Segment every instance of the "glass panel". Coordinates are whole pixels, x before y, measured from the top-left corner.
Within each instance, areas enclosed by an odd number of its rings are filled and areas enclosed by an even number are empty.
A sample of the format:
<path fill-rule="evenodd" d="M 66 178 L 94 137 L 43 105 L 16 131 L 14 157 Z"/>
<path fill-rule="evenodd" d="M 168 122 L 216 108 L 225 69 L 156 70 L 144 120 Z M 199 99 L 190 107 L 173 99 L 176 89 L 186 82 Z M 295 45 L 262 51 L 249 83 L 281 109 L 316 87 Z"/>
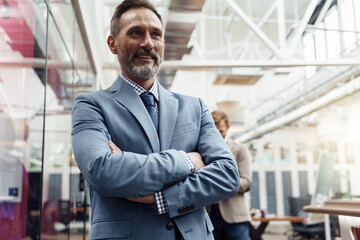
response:
<path fill-rule="evenodd" d="M 343 33 L 344 39 L 344 51 L 346 52 L 350 52 L 356 48 L 356 34 L 351 32 L 345 32 Z"/>
<path fill-rule="evenodd" d="M 80 63 L 88 62 L 88 57 L 87 52 L 85 47 L 83 38 L 82 38 L 80 30 L 78 24 L 75 25 L 74 40 L 74 60 L 77 62 L 82 62 Z"/>
<path fill-rule="evenodd" d="M 340 171 L 336 170 L 335 170 L 333 174 L 334 174 L 333 177 L 332 187 L 333 189 L 333 195 L 337 197 L 342 197 L 341 186 L 341 178 Z"/>
<path fill-rule="evenodd" d="M 359 33 L 360 29 L 360 18 L 359 14 L 356 14 L 359 12 L 360 8 L 360 0 L 353 0 L 354 7 L 353 12 L 354 12 L 355 22 L 356 29 Z M 357 39 L 360 40 L 360 34 L 357 34 Z"/>
<path fill-rule="evenodd" d="M 327 48 L 328 56 L 329 58 L 333 58 L 340 53 L 340 35 L 337 29 L 339 29 L 338 15 L 338 11 L 336 7 L 334 7 L 329 11 L 330 13 L 325 18 L 324 22 L 327 29 L 331 29 L 332 30 L 327 30 L 326 34 L 327 42 Z"/>
<path fill-rule="evenodd" d="M 341 7 L 342 17 L 342 29 L 346 30 L 347 31 L 355 31 L 355 24 L 353 8 L 352 0 L 344 0 Z M 344 48 L 348 51 L 355 48 L 356 34 L 353 32 L 345 32 L 343 33 L 344 41 Z"/>
<path fill-rule="evenodd" d="M 42 202 L 43 206 L 42 217 L 42 230 L 41 234 L 43 239 L 67 239 L 70 232 L 70 162 L 69 157 L 71 153 L 71 116 L 70 111 L 65 109 L 64 104 L 70 102 L 73 97 L 67 91 L 67 86 L 72 83 L 73 69 L 71 62 L 71 57 L 54 21 L 50 15 L 49 19 L 48 44 L 48 63 L 46 97 L 46 108 L 45 117 L 46 127 L 45 131 L 44 156 L 43 189 L 42 188 L 43 197 Z M 53 64 L 55 60 L 57 64 Z"/>
<path fill-rule="evenodd" d="M 308 177 L 307 179 L 308 173 L 305 171 L 300 171 L 299 174 L 299 178 L 300 192 L 300 196 L 303 197 L 307 196 L 309 194 L 308 185 Z"/>
<path fill-rule="evenodd" d="M 355 150 L 354 143 L 348 143 L 344 146 L 346 147 L 345 151 L 347 152 L 345 152 L 346 162 L 348 164 L 355 164 Z"/>
<path fill-rule="evenodd" d="M 260 205 L 259 188 L 259 173 L 255 171 L 253 171 L 252 176 L 252 182 L 250 190 L 251 200 L 251 208 L 258 209 L 260 209 Z"/>
<path fill-rule="evenodd" d="M 277 202 L 276 195 L 275 175 L 275 172 L 266 172 L 266 181 L 267 199 L 267 210 L 269 214 L 275 214 L 277 213 L 277 209 L 276 200 Z"/>
<path fill-rule="evenodd" d="M 77 167 L 75 159 L 72 152 L 71 145 L 69 146 L 71 151 L 69 156 L 70 168 L 70 211 L 70 239 L 78 240 L 81 234 L 84 239 L 89 239 L 89 234 L 90 224 L 89 217 L 91 213 L 90 204 L 89 188 L 81 174 L 79 168 Z M 77 94 L 84 92 L 95 91 L 95 76 L 92 70 L 88 55 L 85 46 L 84 41 L 81 35 L 79 27 L 77 23 L 75 23 L 73 41 L 74 43 L 73 54 L 72 54 L 75 65 L 71 80 L 66 86 L 66 90 L 70 97 L 68 102 L 64 102 L 64 108 L 70 112 L 71 110 L 72 103 Z"/>
<path fill-rule="evenodd" d="M 87 57 L 80 65 L 74 64 L 74 57 L 86 54 L 85 48 L 75 46 L 72 44 L 78 44 L 83 46 L 82 39 L 77 39 L 80 35 L 78 32 L 74 34 L 71 29 L 78 31 L 78 28 L 64 25 L 64 23 L 55 22 L 57 16 L 71 16 L 73 12 L 69 4 L 65 1 L 63 6 L 59 1 L 50 3 L 54 15 L 49 17 L 49 30 L 48 43 L 49 47 L 46 98 L 46 121 L 45 141 L 43 185 L 43 204 L 42 227 L 42 237 L 46 239 L 71 239 L 88 238 L 89 220 L 89 195 L 85 193 L 85 184 L 84 180 L 80 178 L 80 173 L 73 156 L 71 145 L 71 106 L 75 96 L 80 92 L 91 91 L 93 86 L 94 77 Z M 79 50 L 83 52 L 80 54 L 76 53 Z M 70 21 L 69 24 L 74 24 L 74 21 Z M 64 37 L 67 32 L 70 36 Z"/>
<path fill-rule="evenodd" d="M 58 29 L 68 49 L 71 58 L 74 58 L 74 31 L 75 21 L 76 21 L 74 12 L 70 0 L 49 0 L 49 3 L 52 14 L 57 24 Z"/>
<path fill-rule="evenodd" d="M 315 166 L 318 164 L 319 155 L 319 151 L 313 151 L 313 162 Z"/>
<path fill-rule="evenodd" d="M 254 144 L 250 144 L 248 147 L 249 151 L 250 151 L 251 161 L 251 165 L 254 166 L 258 166 L 259 164 L 259 154 L 257 149 L 256 149 Z"/>
<path fill-rule="evenodd" d="M 316 59 L 321 60 L 326 59 L 327 57 L 326 46 L 325 31 L 323 30 L 316 30 L 315 33 L 315 39 L 316 55 Z M 322 22 L 320 25 L 319 23 L 319 28 L 324 28 L 324 24 Z"/>
<path fill-rule="evenodd" d="M 268 143 L 264 144 L 264 154 L 263 158 L 264 162 L 264 165 L 271 166 L 275 165 L 274 164 L 274 148 L 269 144 L 271 143 Z"/>
<path fill-rule="evenodd" d="M 280 163 L 283 165 L 287 165 L 291 164 L 290 152 L 290 148 L 289 147 L 281 146 L 280 147 Z"/>
<path fill-rule="evenodd" d="M 304 59 L 311 61 L 311 60 L 315 60 L 315 49 L 314 38 L 312 34 L 310 33 L 309 33 L 305 35 L 303 39 L 304 49 Z M 305 72 L 305 76 L 306 78 L 310 78 L 316 74 L 316 67 L 312 66 L 306 66 L 305 68 L 304 66 Z"/>
<path fill-rule="evenodd" d="M 84 62 L 84 61 L 81 63 L 85 63 L 84 68 L 79 70 L 79 69 L 75 71 L 74 76 L 74 95 L 75 97 L 78 93 L 85 92 L 89 92 L 93 91 L 95 86 L 94 85 L 95 80 L 95 76 L 92 74 L 89 61 Z"/>
<path fill-rule="evenodd" d="M 94 91 L 95 89 L 94 83 L 95 81 L 95 77 L 93 72 L 91 66 L 87 52 L 84 43 L 83 39 L 80 33 L 80 30 L 78 24 L 75 25 L 74 46 L 74 59 L 75 63 L 74 82 L 73 81 L 74 87 L 74 95 L 75 97 L 78 93 Z"/>
<path fill-rule="evenodd" d="M 296 163 L 299 164 L 306 164 L 307 162 L 307 155 L 305 150 L 306 148 L 306 143 L 302 142 L 298 142 L 297 144 L 296 142 Z"/>
<path fill-rule="evenodd" d="M 285 216 L 286 215 L 290 215 L 290 208 L 289 201 L 289 197 L 292 197 L 292 185 L 291 172 L 289 171 L 285 171 L 287 172 L 282 172 L 283 191 L 284 207 Z"/>
<path fill-rule="evenodd" d="M 78 25 L 76 21 L 75 14 L 70 0 L 64 0 L 60 1 L 56 0 L 49 0 L 50 6 L 56 24 L 53 28 L 49 28 L 53 31 L 53 35 L 54 43 L 56 44 L 58 53 L 51 57 L 51 59 L 56 59 L 53 57 L 61 56 L 59 59 L 63 65 L 71 66 L 70 61 L 71 60 L 75 63 L 74 71 L 70 72 L 70 77 L 64 78 L 64 83 L 65 85 L 64 92 L 67 96 L 64 100 L 64 105 L 65 109 L 71 109 L 72 100 L 74 96 L 81 92 L 88 92 L 93 90 L 94 75 L 93 75 L 86 48 Z"/>
<path fill-rule="evenodd" d="M 45 92 L 45 65 L 46 27 L 47 11 L 44 1 L 21 0 L 23 1 L 0 1 L 0 48 L 1 56 L 13 63 L 11 69 L 5 61 L 0 62 L 0 233 L 1 239 L 39 239 L 41 196 L 41 172 L 43 160 L 43 111 Z"/>

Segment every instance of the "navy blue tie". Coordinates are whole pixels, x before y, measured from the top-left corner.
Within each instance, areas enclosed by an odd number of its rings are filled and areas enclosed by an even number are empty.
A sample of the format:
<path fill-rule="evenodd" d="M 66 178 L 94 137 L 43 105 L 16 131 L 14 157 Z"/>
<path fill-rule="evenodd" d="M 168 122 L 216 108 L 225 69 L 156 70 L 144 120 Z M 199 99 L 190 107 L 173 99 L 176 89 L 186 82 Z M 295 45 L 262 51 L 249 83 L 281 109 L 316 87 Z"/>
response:
<path fill-rule="evenodd" d="M 151 118 L 155 127 L 157 132 L 158 132 L 158 118 L 155 105 L 154 96 L 151 94 L 147 92 L 145 92 L 140 95 L 140 96 Z"/>

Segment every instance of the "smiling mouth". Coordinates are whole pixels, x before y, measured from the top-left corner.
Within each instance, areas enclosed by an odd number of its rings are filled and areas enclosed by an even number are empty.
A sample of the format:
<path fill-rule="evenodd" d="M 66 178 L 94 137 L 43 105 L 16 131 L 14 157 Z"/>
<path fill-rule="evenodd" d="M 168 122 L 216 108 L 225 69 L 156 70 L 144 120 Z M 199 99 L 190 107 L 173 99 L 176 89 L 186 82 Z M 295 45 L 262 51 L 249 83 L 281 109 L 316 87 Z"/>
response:
<path fill-rule="evenodd" d="M 137 58 L 144 59 L 153 59 L 153 57 L 149 55 L 138 55 Z"/>

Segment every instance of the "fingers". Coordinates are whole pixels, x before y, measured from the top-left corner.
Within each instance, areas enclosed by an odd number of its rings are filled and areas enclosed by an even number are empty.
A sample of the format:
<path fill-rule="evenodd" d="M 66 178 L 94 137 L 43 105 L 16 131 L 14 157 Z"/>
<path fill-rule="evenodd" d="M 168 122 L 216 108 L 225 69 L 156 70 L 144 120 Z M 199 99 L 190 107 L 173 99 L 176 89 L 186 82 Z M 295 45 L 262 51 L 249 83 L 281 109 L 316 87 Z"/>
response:
<path fill-rule="evenodd" d="M 112 151 L 112 153 L 121 153 L 122 152 L 121 149 L 119 149 L 110 139 L 109 142 L 109 146 Z"/>
<path fill-rule="evenodd" d="M 147 195 L 143 197 L 137 198 L 126 198 L 126 199 L 134 202 L 147 204 L 151 204 L 155 203 L 155 198 L 154 194 L 150 194 L 152 195 Z"/>
<path fill-rule="evenodd" d="M 191 153 L 187 153 L 193 163 L 194 163 L 195 167 L 195 172 L 196 172 L 202 168 L 205 167 L 205 163 L 204 163 L 200 154 L 196 152 L 189 152 Z"/>

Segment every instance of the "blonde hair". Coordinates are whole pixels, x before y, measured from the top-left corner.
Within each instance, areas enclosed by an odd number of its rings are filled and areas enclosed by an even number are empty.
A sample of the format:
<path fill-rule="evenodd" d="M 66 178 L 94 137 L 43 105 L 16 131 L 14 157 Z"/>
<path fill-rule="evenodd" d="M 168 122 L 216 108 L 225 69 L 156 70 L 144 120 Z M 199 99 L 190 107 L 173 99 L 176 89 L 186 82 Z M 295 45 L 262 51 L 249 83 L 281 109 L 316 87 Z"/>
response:
<path fill-rule="evenodd" d="M 224 112 L 220 110 L 216 110 L 211 113 L 211 114 L 214 120 L 215 124 L 217 124 L 221 122 L 223 119 L 227 125 L 229 124 L 229 120 L 228 115 Z"/>

